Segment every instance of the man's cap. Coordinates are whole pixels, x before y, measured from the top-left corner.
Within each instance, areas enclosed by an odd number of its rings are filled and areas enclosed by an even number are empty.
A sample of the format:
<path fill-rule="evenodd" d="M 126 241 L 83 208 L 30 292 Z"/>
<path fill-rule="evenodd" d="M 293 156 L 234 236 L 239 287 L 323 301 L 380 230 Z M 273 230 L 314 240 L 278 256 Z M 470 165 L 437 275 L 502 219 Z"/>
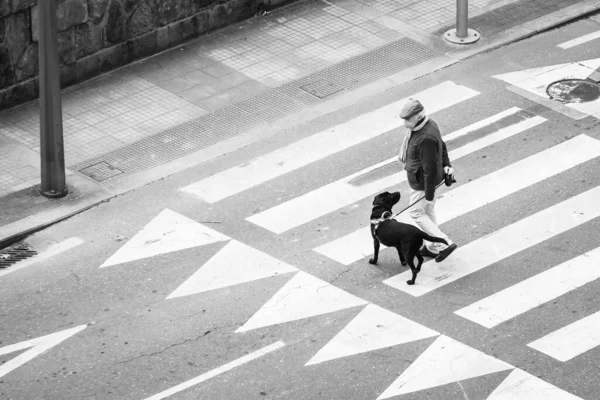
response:
<path fill-rule="evenodd" d="M 400 113 L 400 117 L 404 119 L 407 119 L 414 115 L 419 113 L 424 110 L 424 108 L 421 103 L 417 100 L 413 99 L 409 99 L 403 107 Z"/>

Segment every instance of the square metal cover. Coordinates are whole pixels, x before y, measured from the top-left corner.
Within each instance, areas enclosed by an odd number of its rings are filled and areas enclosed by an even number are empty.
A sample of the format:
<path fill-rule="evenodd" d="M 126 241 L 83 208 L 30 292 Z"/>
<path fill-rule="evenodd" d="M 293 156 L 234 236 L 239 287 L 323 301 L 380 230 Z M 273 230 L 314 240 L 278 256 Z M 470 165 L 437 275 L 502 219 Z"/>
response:
<path fill-rule="evenodd" d="M 327 97 L 342 91 L 346 89 L 331 82 L 324 80 L 319 80 L 300 87 L 303 90 L 319 98 L 323 99 Z"/>
<path fill-rule="evenodd" d="M 78 170 L 83 174 L 99 182 L 103 181 L 123 173 L 124 172 L 114 167 L 106 162 L 102 161 Z"/>

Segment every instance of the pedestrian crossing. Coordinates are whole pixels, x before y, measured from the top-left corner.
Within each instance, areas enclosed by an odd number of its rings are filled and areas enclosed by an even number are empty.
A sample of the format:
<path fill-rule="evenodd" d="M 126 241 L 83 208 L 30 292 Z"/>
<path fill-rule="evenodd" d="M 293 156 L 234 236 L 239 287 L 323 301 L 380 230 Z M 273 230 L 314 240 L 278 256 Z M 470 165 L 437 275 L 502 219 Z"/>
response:
<path fill-rule="evenodd" d="M 406 98 L 319 133 L 267 154 L 260 156 L 248 163 L 244 163 L 182 188 L 182 191 L 196 196 L 209 203 L 213 203 L 300 168 L 383 134 L 402 125 L 402 120 L 399 116 L 399 110 L 407 100 Z M 476 91 L 449 81 L 415 94 L 427 107 L 429 113 L 434 113 L 471 98 L 480 94 Z"/>
<path fill-rule="evenodd" d="M 166 209 L 143 230 L 101 266 L 109 266 L 163 253 L 222 241 L 225 245 L 188 280 L 180 284 L 167 299 L 174 299 L 281 274 L 290 277 L 286 284 L 235 332 L 240 333 L 347 309 L 357 309 L 357 315 L 306 363 L 307 369 L 340 358 L 423 339 L 434 340 L 427 350 L 380 395 L 382 399 L 500 371 L 513 370 L 487 399 L 535 398 L 540 393 L 551 399 L 579 399 L 574 396 L 501 360 L 482 353 L 458 341 L 338 288 L 304 271 L 301 265 L 290 265 Z M 519 253 L 529 251 L 547 240 L 585 225 L 600 216 L 600 189 L 599 185 L 497 228 L 491 233 L 463 244 L 442 263 L 425 262 L 414 286 L 406 285 L 408 270 L 381 282 L 400 293 L 414 297 L 434 295 L 443 287 L 459 291 L 468 286 L 476 276 L 492 273 L 495 264 Z M 259 189 L 268 182 L 345 151 L 401 126 L 397 113 L 405 99 L 398 101 L 181 188 L 204 202 L 215 203 L 251 189 Z M 536 188 L 600 157 L 600 141 L 584 134 L 580 134 L 450 189 L 445 189 L 436 206 L 440 224 L 455 220 L 525 191 L 536 197 Z M 279 235 L 312 223 L 332 220 L 334 212 L 358 202 L 367 201 L 378 192 L 397 189 L 406 179 L 405 172 L 394 171 L 395 156 L 336 180 L 303 192 L 296 197 L 278 204 L 266 204 L 270 208 L 245 218 L 250 225 Z M 539 306 L 599 279 L 600 248 L 583 254 L 454 311 L 455 315 L 487 329 L 492 329 L 519 316 L 532 315 Z M 492 115 L 482 115 L 481 119 L 444 136 L 452 163 L 476 155 L 482 151 L 547 127 L 548 119 L 517 107 L 510 107 Z M 600 311 L 561 327 L 525 345 L 560 362 L 566 362 L 600 346 Z M 355 226 L 341 231 L 338 236 L 311 249 L 333 263 L 360 268 L 374 268 L 365 261 L 373 252 L 369 228 L 364 226 L 370 210 L 366 210 Z M 465 86 L 447 81 L 410 96 L 419 99 L 430 114 L 441 110 L 452 113 L 464 102 L 482 94 Z M 413 223 L 405 212 L 397 220 Z M 451 365 L 456 358 L 464 359 L 464 364 Z M 373 174 L 376 179 L 362 179 Z"/>

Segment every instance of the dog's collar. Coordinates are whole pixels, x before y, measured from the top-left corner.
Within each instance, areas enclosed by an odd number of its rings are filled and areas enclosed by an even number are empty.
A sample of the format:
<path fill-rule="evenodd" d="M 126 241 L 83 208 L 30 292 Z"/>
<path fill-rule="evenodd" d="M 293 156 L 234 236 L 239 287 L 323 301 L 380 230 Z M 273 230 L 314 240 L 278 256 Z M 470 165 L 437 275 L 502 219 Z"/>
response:
<path fill-rule="evenodd" d="M 377 219 L 371 219 L 370 221 L 373 226 L 374 224 L 376 229 L 377 228 L 379 224 L 387 220 L 391 219 L 392 215 L 393 214 L 389 211 L 384 211 L 386 212 L 383 212 L 381 217 Z"/>

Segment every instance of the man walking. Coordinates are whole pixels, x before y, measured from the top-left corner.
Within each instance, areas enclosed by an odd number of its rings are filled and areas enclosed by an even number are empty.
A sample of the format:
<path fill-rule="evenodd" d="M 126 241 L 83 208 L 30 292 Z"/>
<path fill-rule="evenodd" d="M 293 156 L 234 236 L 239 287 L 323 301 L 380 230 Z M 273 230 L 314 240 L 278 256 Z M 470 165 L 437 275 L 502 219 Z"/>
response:
<path fill-rule="evenodd" d="M 436 193 L 436 186 L 444 180 L 444 173 L 451 176 L 453 172 L 448 155 L 446 145 L 443 141 L 437 124 L 425 114 L 424 106 L 417 100 L 409 99 L 400 112 L 400 116 L 404 121 L 404 125 L 408 129 L 397 159 L 406 166 L 407 179 L 411 189 L 409 205 L 423 197 L 425 198 L 410 208 L 409 213 L 420 229 L 430 235 L 443 238 L 448 242 L 449 246 L 439 243 L 426 242 L 420 252 L 423 256 L 435 258 L 436 262 L 441 262 L 451 254 L 457 247 L 438 227 L 435 211 Z"/>

